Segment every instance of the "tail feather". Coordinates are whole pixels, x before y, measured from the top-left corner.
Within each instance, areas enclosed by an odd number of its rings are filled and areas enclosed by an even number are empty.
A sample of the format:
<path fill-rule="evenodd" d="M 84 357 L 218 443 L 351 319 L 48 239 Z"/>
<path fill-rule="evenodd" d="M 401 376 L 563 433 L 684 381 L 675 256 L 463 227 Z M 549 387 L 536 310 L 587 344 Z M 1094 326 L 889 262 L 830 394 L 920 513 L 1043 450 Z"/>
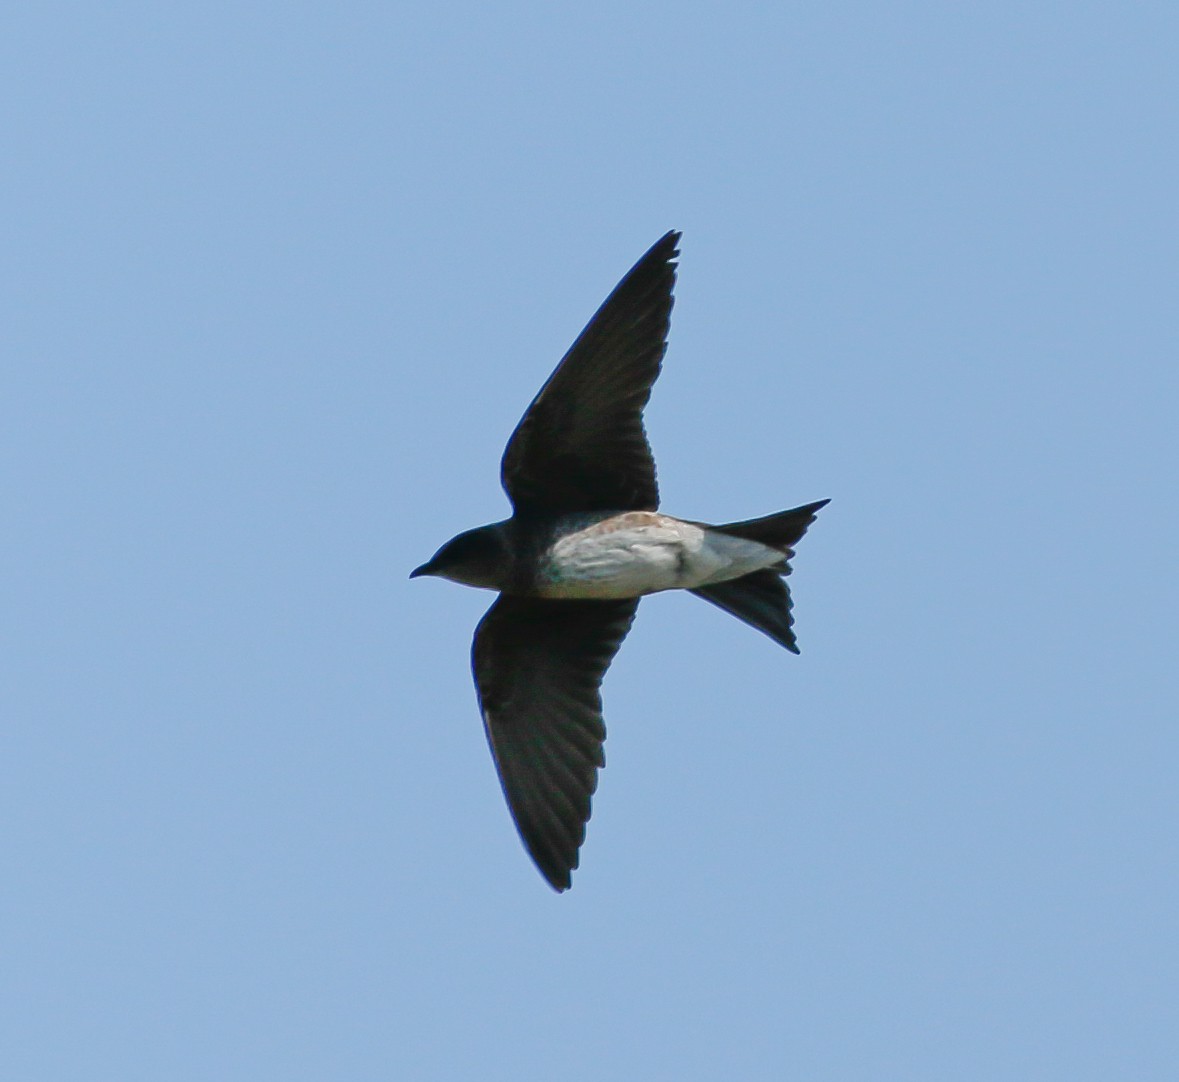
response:
<path fill-rule="evenodd" d="M 694 589 L 692 593 L 710 602 L 765 634 L 795 654 L 799 653 L 792 627 L 793 619 L 791 614 L 792 602 L 781 570 L 771 568 L 757 571 L 736 579 Z"/>
<path fill-rule="evenodd" d="M 799 541 L 815 518 L 819 510 L 831 501 L 825 499 L 797 508 L 756 519 L 714 526 L 710 528 L 732 535 L 783 550 L 786 556 L 791 554 L 788 550 Z"/>
<path fill-rule="evenodd" d="M 824 500 L 762 518 L 712 527 L 718 531 L 766 545 L 782 552 L 783 558 L 779 565 L 750 573 L 739 578 L 698 588 L 691 592 L 717 606 L 768 636 L 793 653 L 799 653 L 793 629 L 792 602 L 784 577 L 791 571 L 788 561 L 793 554 L 793 546 L 801 539 L 821 508 L 830 501 Z"/>

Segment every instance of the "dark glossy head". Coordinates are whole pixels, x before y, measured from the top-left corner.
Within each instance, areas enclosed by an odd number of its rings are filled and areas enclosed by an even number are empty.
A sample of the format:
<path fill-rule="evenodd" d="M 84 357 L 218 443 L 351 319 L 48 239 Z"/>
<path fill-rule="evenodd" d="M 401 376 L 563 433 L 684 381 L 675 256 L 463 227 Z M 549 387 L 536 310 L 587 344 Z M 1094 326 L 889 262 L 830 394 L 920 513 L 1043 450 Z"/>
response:
<path fill-rule="evenodd" d="M 501 589 L 507 577 L 511 564 L 502 522 L 466 531 L 456 536 L 441 547 L 429 561 L 411 572 L 410 577 L 433 576 L 472 586 L 493 589 Z"/>

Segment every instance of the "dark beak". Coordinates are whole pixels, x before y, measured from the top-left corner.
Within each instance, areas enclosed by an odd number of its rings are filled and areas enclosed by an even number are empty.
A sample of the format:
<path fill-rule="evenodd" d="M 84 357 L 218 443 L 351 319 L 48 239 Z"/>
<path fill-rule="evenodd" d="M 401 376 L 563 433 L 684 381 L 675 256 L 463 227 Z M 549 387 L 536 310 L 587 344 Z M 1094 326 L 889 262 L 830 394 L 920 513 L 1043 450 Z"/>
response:
<path fill-rule="evenodd" d="M 420 566 L 411 571 L 409 578 L 414 578 L 429 574 L 430 568 L 430 564 L 428 563 Z"/>

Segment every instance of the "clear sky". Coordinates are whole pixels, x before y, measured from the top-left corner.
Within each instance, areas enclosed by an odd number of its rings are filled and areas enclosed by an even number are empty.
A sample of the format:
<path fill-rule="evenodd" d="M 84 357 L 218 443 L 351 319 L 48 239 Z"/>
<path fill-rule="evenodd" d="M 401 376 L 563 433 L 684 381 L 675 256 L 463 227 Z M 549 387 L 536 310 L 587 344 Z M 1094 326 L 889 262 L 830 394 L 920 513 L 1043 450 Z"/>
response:
<path fill-rule="evenodd" d="M 0 1076 L 13 1082 L 399 1080 L 1168 1080 L 1179 1078 L 1179 574 L 1176 567 L 1179 11 L 1174 4 L 226 4 L 7 4 L 0 28 Z M 667 511 L 720 522 L 832 497 L 796 558 L 797 657 L 689 595 L 649 598 L 604 685 L 608 759 L 573 891 L 555 896 L 527 860 L 508 819 L 481 729 L 468 668 L 469 639 L 490 595 L 406 574 L 454 532 L 507 514 L 497 469 L 504 442 L 541 382 L 619 276 L 669 227 L 685 230 L 670 351 L 647 416 Z"/>

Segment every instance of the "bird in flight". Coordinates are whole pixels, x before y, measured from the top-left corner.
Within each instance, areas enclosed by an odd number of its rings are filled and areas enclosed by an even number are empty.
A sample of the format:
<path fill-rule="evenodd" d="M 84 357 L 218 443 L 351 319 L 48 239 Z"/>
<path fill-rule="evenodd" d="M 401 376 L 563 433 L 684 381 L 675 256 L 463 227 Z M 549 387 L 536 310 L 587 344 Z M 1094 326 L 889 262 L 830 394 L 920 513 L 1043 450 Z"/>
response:
<path fill-rule="evenodd" d="M 512 817 L 525 847 L 546 880 L 558 892 L 569 889 L 588 821 L 605 739 L 599 686 L 633 620 L 641 596 L 670 589 L 688 589 L 798 654 L 786 582 L 792 550 L 827 500 L 747 521 L 712 526 L 659 513 L 655 466 L 641 418 L 665 354 L 680 232 L 667 233 L 639 260 L 603 303 L 532 402 L 508 442 L 501 464 L 502 481 L 514 513 L 505 521 L 465 531 L 445 544 L 410 576 L 435 576 L 500 593 L 474 632 L 472 667 L 485 730 Z"/>

